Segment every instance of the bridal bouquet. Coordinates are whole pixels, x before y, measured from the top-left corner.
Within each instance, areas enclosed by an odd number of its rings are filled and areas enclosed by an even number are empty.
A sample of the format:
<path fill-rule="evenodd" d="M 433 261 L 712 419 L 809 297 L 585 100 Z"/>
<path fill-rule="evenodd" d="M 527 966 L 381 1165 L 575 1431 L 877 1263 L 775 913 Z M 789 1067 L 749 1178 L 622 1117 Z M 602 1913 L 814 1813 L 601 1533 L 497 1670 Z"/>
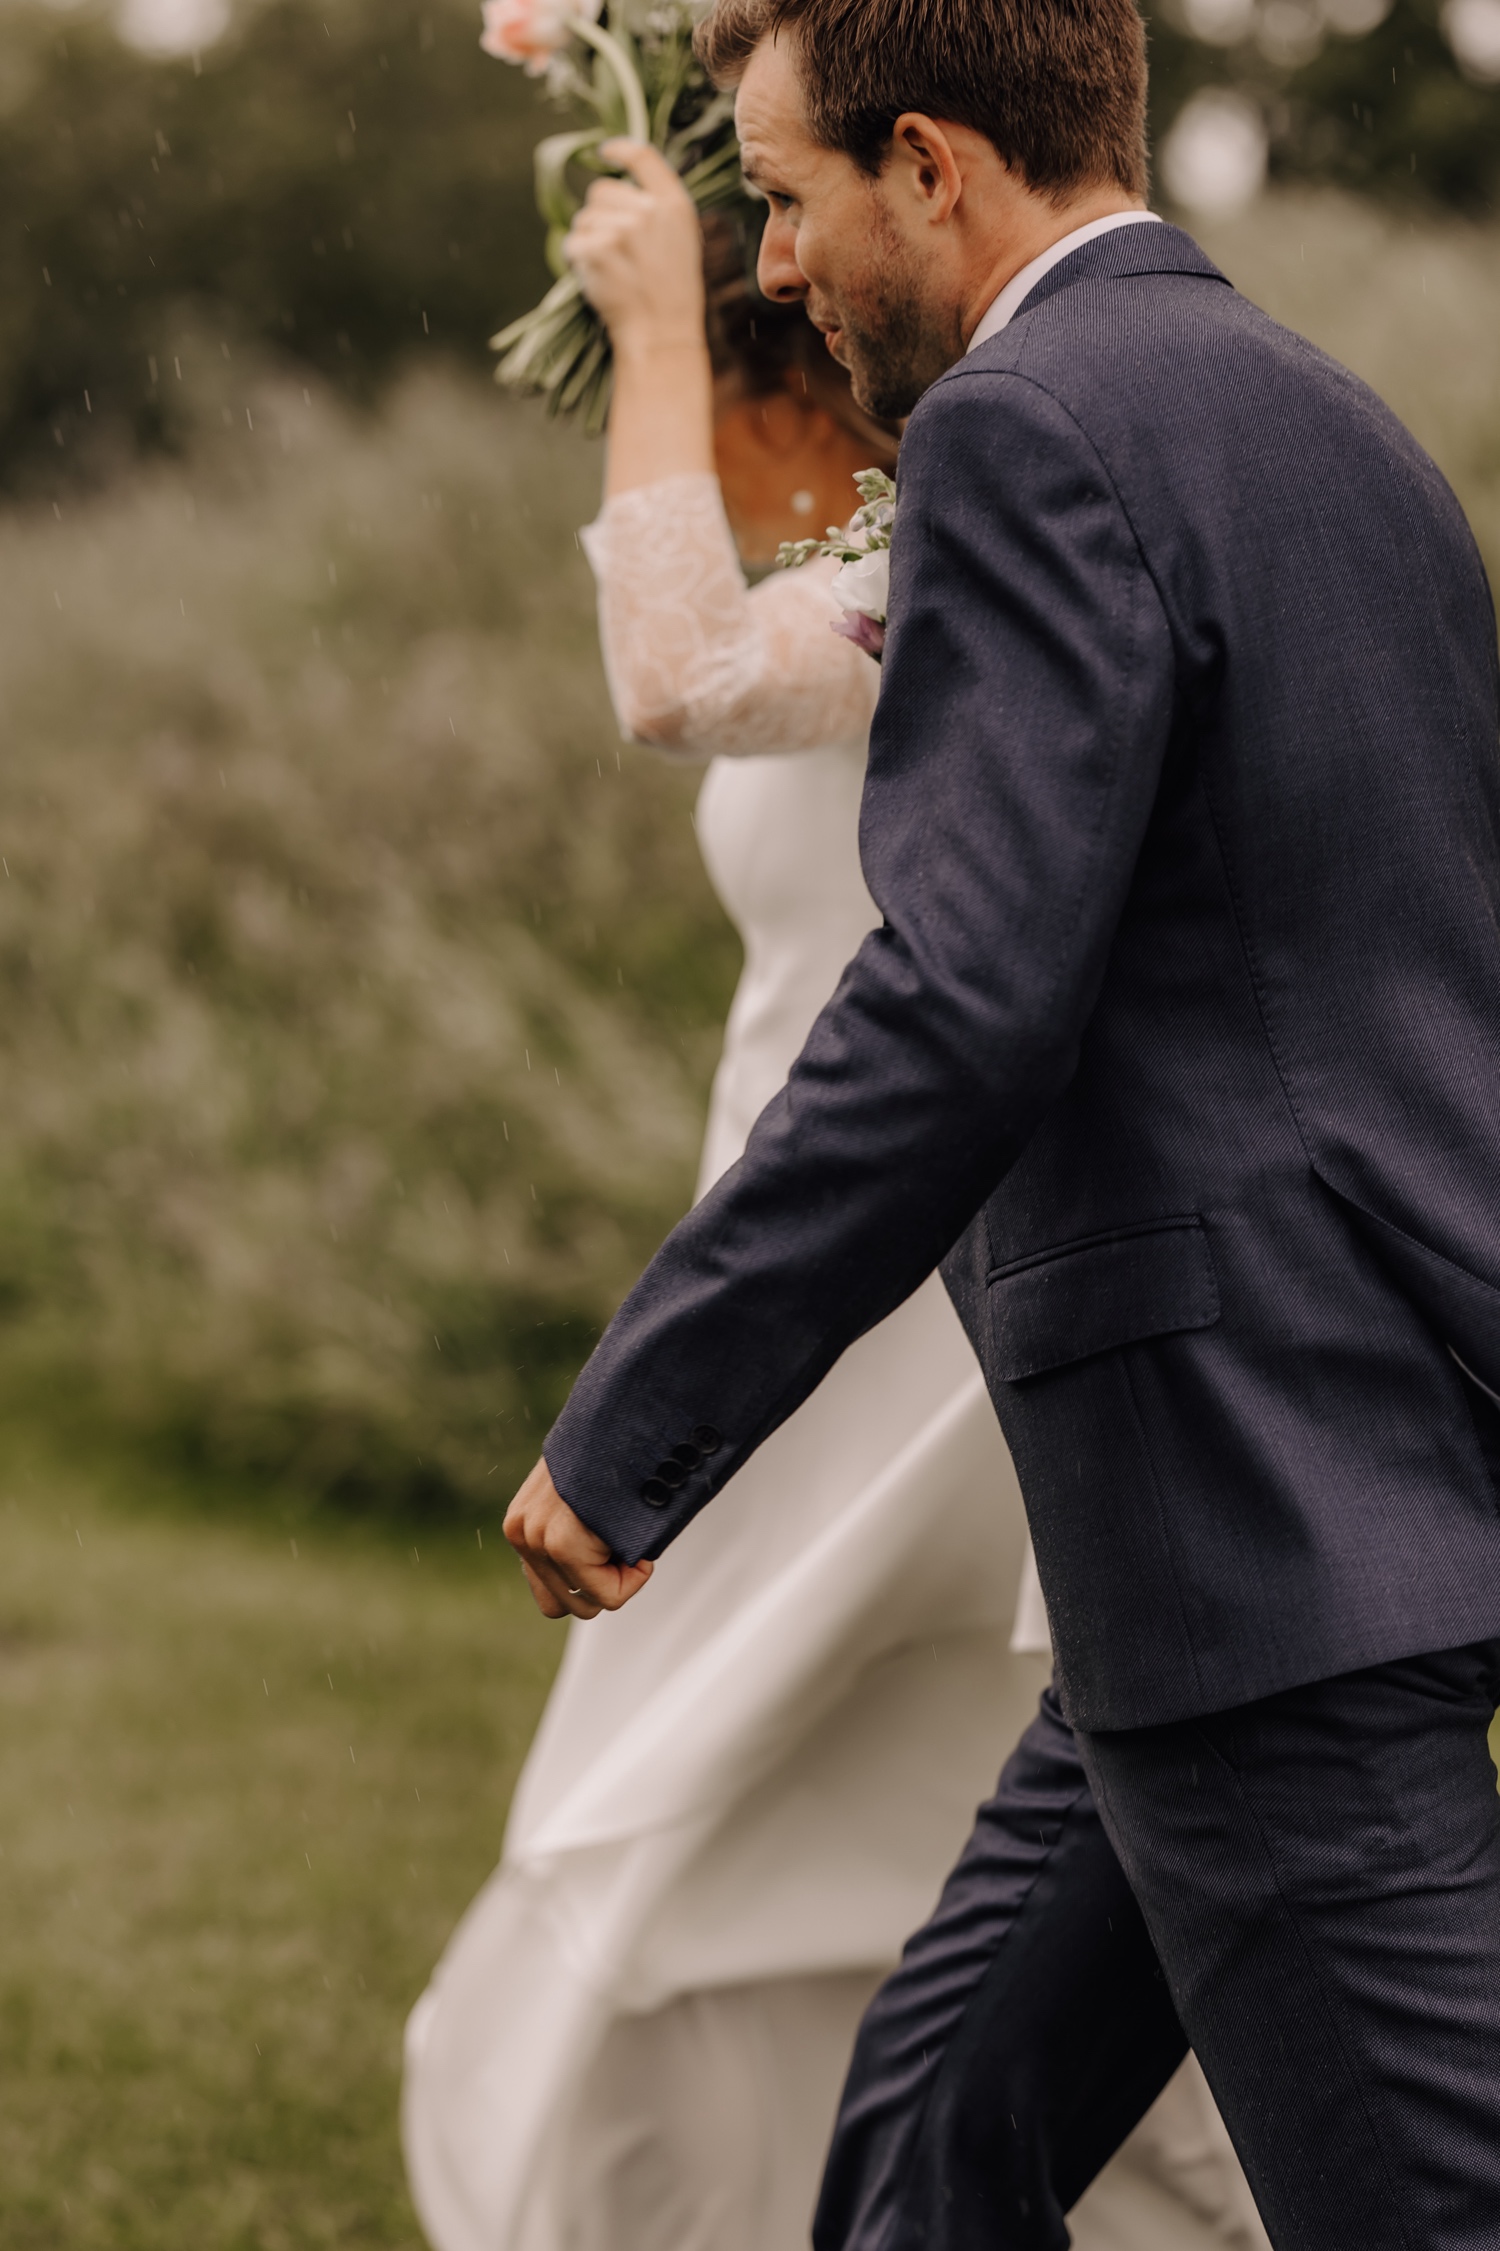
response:
<path fill-rule="evenodd" d="M 818 556 L 837 557 L 842 565 L 830 587 L 845 616 L 831 625 L 834 632 L 854 641 L 879 661 L 883 649 L 889 590 L 889 552 L 895 517 L 896 487 L 894 479 L 876 467 L 857 472 L 853 480 L 863 502 L 845 528 L 829 527 L 824 538 L 781 543 L 776 560 L 781 567 L 797 567 Z"/>
<path fill-rule="evenodd" d="M 536 201 L 547 227 L 546 256 L 557 280 L 538 305 L 490 340 L 500 357 L 496 379 L 511 389 L 544 396 L 552 413 L 580 412 L 591 435 L 603 427 L 608 407 L 612 358 L 608 334 L 566 264 L 563 242 L 584 193 L 574 177 L 611 169 L 596 154 L 601 144 L 618 135 L 653 143 L 673 165 L 700 211 L 746 200 L 733 125 L 733 95 L 713 90 L 692 53 L 691 34 L 702 5 L 690 0 L 487 0 L 483 0 L 482 48 L 498 59 L 522 66 L 559 101 L 582 104 L 598 122 L 544 139 L 535 152 Z"/>

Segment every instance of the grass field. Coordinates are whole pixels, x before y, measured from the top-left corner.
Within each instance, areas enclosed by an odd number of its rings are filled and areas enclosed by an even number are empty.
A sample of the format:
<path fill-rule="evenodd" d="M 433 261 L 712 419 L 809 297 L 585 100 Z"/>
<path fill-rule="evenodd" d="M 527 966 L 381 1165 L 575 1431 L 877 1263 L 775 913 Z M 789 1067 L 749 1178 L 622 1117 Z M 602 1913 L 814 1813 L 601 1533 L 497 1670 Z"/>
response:
<path fill-rule="evenodd" d="M 12 1435 L 0 1451 L 0 2241 L 10 2251 L 267 2251 L 420 2245 L 402 2180 L 395 2120 L 402 2022 L 450 1928 L 496 1857 L 507 1796 L 559 1650 L 492 1539 L 379 1536 L 292 1509 L 240 1508 L 230 1492 L 205 1514 L 201 1493 L 74 1461 Z"/>

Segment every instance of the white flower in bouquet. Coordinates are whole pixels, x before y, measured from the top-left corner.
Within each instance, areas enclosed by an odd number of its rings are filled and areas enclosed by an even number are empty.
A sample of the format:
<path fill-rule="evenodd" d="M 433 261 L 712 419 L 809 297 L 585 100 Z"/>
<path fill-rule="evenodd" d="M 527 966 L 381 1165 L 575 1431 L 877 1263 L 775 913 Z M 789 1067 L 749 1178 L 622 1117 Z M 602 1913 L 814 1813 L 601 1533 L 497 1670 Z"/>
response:
<path fill-rule="evenodd" d="M 782 543 L 776 560 L 783 567 L 798 567 L 817 556 L 838 558 L 842 565 L 830 588 L 845 616 L 831 623 L 832 631 L 852 640 L 878 661 L 883 650 L 889 598 L 890 541 L 895 519 L 896 485 L 886 472 L 873 468 L 857 472 L 853 480 L 863 502 L 845 528 L 829 527 L 825 538 Z"/>
<path fill-rule="evenodd" d="M 482 0 L 484 51 L 547 81 L 548 90 L 593 110 L 597 125 L 546 137 L 535 150 L 536 201 L 547 226 L 547 258 L 557 280 L 538 305 L 490 340 L 500 355 L 496 379 L 510 388 L 544 396 L 552 412 L 580 412 L 590 433 L 602 428 L 607 411 L 613 362 L 608 332 L 567 265 L 563 242 L 584 197 L 573 176 L 611 170 L 596 154 L 602 142 L 621 136 L 654 144 L 674 167 L 700 211 L 742 201 L 749 209 L 733 126 L 733 96 L 714 91 L 691 51 L 700 0 Z"/>

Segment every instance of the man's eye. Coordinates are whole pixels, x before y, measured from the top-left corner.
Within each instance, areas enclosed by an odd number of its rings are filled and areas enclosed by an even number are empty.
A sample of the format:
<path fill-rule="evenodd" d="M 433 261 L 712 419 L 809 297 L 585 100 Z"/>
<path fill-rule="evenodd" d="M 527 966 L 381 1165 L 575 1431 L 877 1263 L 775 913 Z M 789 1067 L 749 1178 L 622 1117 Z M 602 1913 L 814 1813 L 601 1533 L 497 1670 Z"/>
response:
<path fill-rule="evenodd" d="M 784 212 L 792 208 L 793 198 L 788 194 L 778 191 L 766 191 L 766 199 L 776 210 Z"/>

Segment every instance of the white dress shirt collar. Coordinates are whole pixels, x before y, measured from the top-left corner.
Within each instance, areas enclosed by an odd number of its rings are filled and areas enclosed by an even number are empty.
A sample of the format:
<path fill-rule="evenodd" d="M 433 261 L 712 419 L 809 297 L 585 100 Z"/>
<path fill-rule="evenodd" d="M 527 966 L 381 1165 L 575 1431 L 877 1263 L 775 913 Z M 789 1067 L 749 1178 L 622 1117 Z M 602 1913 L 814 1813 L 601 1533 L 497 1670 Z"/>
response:
<path fill-rule="evenodd" d="M 1118 227 L 1139 222 L 1159 222 L 1158 214 L 1141 210 L 1128 210 L 1098 218 L 1077 228 L 1055 242 L 1013 276 L 982 316 L 966 349 L 970 352 L 1005 327 L 1038 281 L 1057 263 L 1085 244 Z"/>

